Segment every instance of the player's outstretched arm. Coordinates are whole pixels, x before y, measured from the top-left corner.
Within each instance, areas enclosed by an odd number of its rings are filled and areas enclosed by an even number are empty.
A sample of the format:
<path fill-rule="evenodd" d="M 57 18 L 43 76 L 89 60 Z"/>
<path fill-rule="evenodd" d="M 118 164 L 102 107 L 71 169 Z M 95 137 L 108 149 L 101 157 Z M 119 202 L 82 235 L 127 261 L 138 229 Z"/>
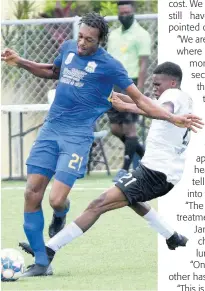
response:
<path fill-rule="evenodd" d="M 156 104 L 155 103 L 155 102 L 141 93 L 134 84 L 131 84 L 126 90 L 126 92 L 131 98 L 135 103 L 139 109 L 143 110 L 147 115 L 153 118 L 165 120 L 172 122 L 174 121 L 174 115 L 170 112 L 166 110 L 160 106 Z"/>
<path fill-rule="evenodd" d="M 31 61 L 25 59 L 21 57 L 13 50 L 9 49 L 5 49 L 1 55 L 1 60 L 6 62 L 8 65 L 13 66 L 17 66 L 25 69 L 34 75 L 38 77 L 50 79 L 58 79 L 59 77 L 59 69 L 55 68 L 53 65 L 54 64 L 48 64 L 38 63 Z"/>
<path fill-rule="evenodd" d="M 116 97 L 117 98 L 121 100 L 126 103 L 130 103 L 136 105 L 134 101 L 133 102 L 132 98 L 127 95 L 121 93 L 115 92 L 113 92 L 112 95 L 112 99 Z"/>
<path fill-rule="evenodd" d="M 182 115 L 176 115 L 172 113 L 158 105 L 152 100 L 141 93 L 134 84 L 132 84 L 126 89 L 126 93 L 130 96 L 137 106 L 140 109 L 144 111 L 146 115 L 152 118 L 164 120 L 168 121 L 174 124 L 179 127 L 185 128 L 189 128 L 195 132 L 196 132 L 196 128 L 201 128 L 204 124 L 201 120 L 201 118 L 192 114 Z"/>
<path fill-rule="evenodd" d="M 138 108 L 131 98 L 127 95 L 126 95 L 119 93 L 113 92 L 112 97 L 112 104 L 115 109 L 121 112 L 129 112 L 138 114 L 147 116 L 147 114 L 142 110 Z"/>

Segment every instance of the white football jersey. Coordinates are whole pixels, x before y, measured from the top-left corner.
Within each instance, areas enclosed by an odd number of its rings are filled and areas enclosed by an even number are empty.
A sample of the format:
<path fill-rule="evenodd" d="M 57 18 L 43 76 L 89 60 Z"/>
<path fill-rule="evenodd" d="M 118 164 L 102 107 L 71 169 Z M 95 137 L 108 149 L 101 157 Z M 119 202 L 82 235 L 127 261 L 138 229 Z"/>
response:
<path fill-rule="evenodd" d="M 141 161 L 143 165 L 150 169 L 164 173 L 167 177 L 167 181 L 175 185 L 181 178 L 183 173 L 185 161 L 185 151 L 190 139 L 190 130 L 185 128 L 180 128 L 174 125 L 169 122 L 160 120 L 153 120 L 147 137 L 145 154 Z M 174 114 L 180 115 L 185 114 L 192 113 L 192 100 L 190 96 L 182 91 L 178 89 L 169 89 L 164 92 L 156 102 L 160 105 L 164 103 L 171 102 L 174 104 Z"/>

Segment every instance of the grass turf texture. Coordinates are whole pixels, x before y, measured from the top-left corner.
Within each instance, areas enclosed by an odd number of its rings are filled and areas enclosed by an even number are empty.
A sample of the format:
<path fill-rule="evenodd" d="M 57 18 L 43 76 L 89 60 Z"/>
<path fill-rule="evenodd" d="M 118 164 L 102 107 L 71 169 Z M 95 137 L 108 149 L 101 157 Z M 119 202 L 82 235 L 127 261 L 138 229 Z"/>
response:
<path fill-rule="evenodd" d="M 21 279 L 16 282 L 2 283 L 2 291 L 7 290 L 50 290 L 132 290 L 157 290 L 157 236 L 154 231 L 149 228 L 144 220 L 139 217 L 129 208 L 125 208 L 117 210 L 104 214 L 92 228 L 87 233 L 59 251 L 53 263 L 54 272 L 55 276 L 49 277 L 27 278 Z M 26 240 L 24 234 L 22 226 L 23 220 L 23 204 L 24 198 L 23 189 L 26 183 L 20 182 L 2 182 L 2 248 L 12 248 L 19 249 L 18 242 Z M 78 181 L 75 187 L 70 194 L 71 204 L 71 209 L 67 217 L 67 224 L 74 219 L 83 211 L 90 201 L 98 197 L 101 192 L 112 185 L 111 178 L 103 174 L 96 174 L 92 173 L 90 177 Z M 48 239 L 48 226 L 51 220 L 52 212 L 48 202 L 48 197 L 49 189 L 45 195 L 43 204 L 45 223 L 44 235 L 46 242 Z M 28 255 L 22 252 L 26 261 L 26 265 L 33 263 L 33 259 Z M 156 207 L 156 200 L 150 204 Z"/>

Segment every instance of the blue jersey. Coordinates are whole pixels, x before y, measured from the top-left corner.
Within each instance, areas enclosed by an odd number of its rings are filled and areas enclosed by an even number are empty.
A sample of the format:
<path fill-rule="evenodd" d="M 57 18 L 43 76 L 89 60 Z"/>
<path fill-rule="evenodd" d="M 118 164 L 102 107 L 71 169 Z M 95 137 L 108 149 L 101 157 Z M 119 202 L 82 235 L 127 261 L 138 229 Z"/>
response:
<path fill-rule="evenodd" d="M 33 146 L 26 164 L 33 167 L 31 173 L 35 173 L 47 175 L 46 169 L 50 170 L 49 179 L 56 172 L 56 179 L 71 187 L 75 179 L 83 177 L 85 173 L 90 150 L 93 140 L 93 129 L 96 119 L 111 108 L 110 98 L 114 84 L 123 89 L 125 89 L 134 82 L 128 78 L 127 73 L 119 61 L 116 60 L 101 47 L 91 56 L 79 56 L 77 53 L 77 45 L 76 41 L 67 41 L 62 47 L 59 56 L 55 59 L 54 63 L 60 70 L 60 75 L 55 98 L 44 124 L 40 131 L 35 144 Z"/>
<path fill-rule="evenodd" d="M 126 71 L 120 62 L 115 59 L 102 48 L 100 46 L 98 49 L 93 55 L 87 56 L 79 56 L 77 52 L 77 41 L 69 40 L 63 44 L 60 50 L 60 53 L 54 61 L 54 65 L 60 69 L 60 75 L 58 84 L 56 90 L 56 95 L 47 118 L 48 121 L 53 121 L 53 129 L 64 135 L 68 134 L 88 136 L 93 135 L 93 126 L 97 118 L 111 108 L 110 98 L 114 84 L 123 89 L 125 89 L 134 82 L 128 77 L 128 76 Z"/>

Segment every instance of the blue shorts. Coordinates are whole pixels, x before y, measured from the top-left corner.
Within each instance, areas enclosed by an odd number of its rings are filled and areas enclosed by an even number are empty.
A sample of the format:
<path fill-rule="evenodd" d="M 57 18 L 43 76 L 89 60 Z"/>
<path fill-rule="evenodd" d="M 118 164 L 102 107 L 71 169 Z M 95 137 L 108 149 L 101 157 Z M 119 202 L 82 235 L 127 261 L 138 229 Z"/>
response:
<path fill-rule="evenodd" d="M 26 162 L 28 169 L 28 174 L 36 173 L 37 174 L 41 174 L 48 177 L 50 179 L 54 174 L 56 179 L 71 187 L 72 187 L 76 179 L 83 178 L 86 172 L 86 168 L 89 156 L 89 152 L 94 138 L 87 137 L 83 137 L 73 136 L 70 137 L 66 136 L 63 140 L 62 136 L 51 140 L 45 140 L 37 139 L 32 148 L 29 156 Z"/>

